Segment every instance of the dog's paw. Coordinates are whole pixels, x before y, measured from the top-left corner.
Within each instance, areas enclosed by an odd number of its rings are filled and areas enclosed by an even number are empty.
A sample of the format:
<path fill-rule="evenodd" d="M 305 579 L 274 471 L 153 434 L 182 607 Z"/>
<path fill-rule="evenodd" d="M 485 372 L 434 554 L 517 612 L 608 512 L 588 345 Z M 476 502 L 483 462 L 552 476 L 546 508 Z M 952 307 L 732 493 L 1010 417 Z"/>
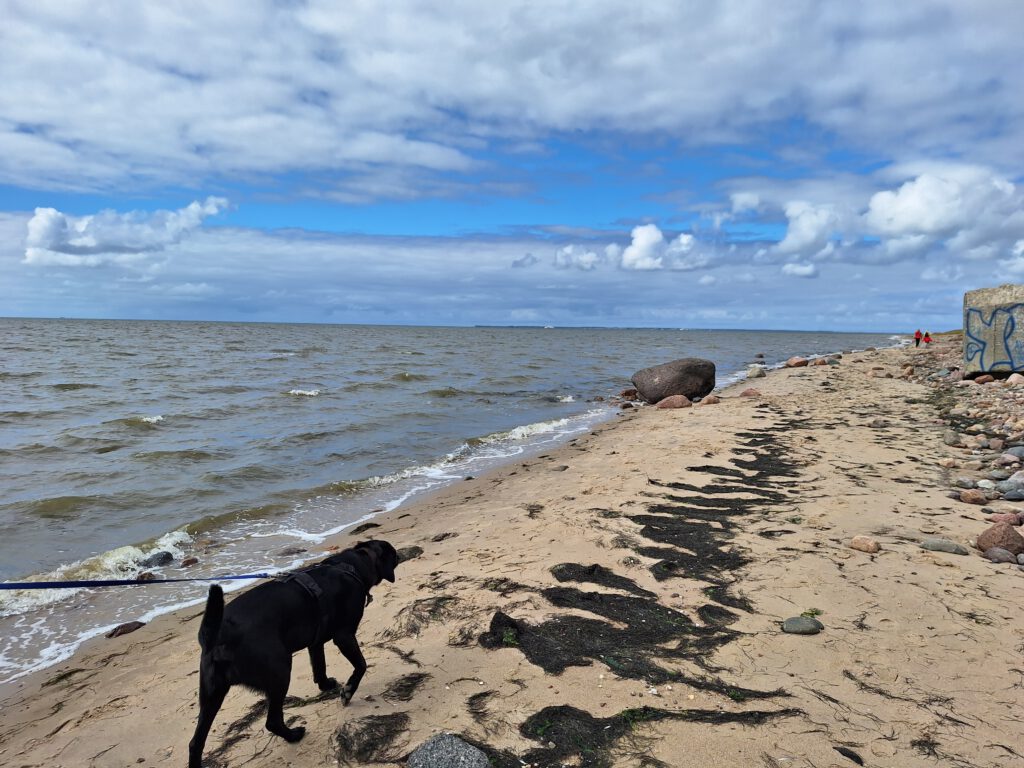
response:
<path fill-rule="evenodd" d="M 318 683 L 319 690 L 324 692 L 332 690 L 338 687 L 339 684 L 337 680 L 333 678 L 328 678 L 323 681 Z"/>
<path fill-rule="evenodd" d="M 302 726 L 298 726 L 298 727 L 287 729 L 283 736 L 287 742 L 292 743 L 299 742 L 304 736 L 307 730 Z"/>
<path fill-rule="evenodd" d="M 340 697 L 342 702 L 343 706 L 347 706 L 350 702 L 354 693 L 354 690 L 347 682 L 342 688 Z"/>

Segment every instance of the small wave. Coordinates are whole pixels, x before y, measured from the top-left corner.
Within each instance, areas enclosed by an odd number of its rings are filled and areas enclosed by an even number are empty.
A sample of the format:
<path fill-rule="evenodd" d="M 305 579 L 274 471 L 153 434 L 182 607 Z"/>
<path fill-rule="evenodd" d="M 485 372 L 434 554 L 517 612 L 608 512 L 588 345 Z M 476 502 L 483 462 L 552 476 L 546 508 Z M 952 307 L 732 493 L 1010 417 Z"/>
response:
<path fill-rule="evenodd" d="M 51 385 L 52 388 L 61 391 L 71 391 L 94 388 L 99 388 L 100 385 L 91 383 L 69 382 L 65 383 L 59 383 Z"/>
<path fill-rule="evenodd" d="M 216 454 L 205 451 L 192 449 L 186 449 L 182 450 L 169 450 L 142 452 L 134 453 L 133 458 L 146 461 L 157 461 L 176 460 L 192 462 L 204 461 L 217 458 Z"/>
<path fill-rule="evenodd" d="M 428 375 L 416 374 L 404 372 L 394 374 L 391 378 L 392 381 L 404 382 L 425 381 L 429 380 L 434 377 Z"/>
<path fill-rule="evenodd" d="M 524 440 L 537 435 L 555 432 L 569 425 L 569 420 L 564 418 L 556 420 L 541 422 L 517 427 L 511 430 L 494 433 L 479 439 L 484 444 L 513 440 Z"/>
<path fill-rule="evenodd" d="M 132 416 L 114 420 L 110 423 L 131 429 L 155 429 L 157 425 L 165 419 L 162 415 L 155 415 L 153 416 Z"/>
<path fill-rule="evenodd" d="M 6 371 L 0 371 L 0 381 L 10 379 L 19 379 L 36 378 L 43 375 L 43 373 L 39 371 L 20 372 Z"/>
<path fill-rule="evenodd" d="M 562 403 L 571 403 L 576 402 L 575 397 L 571 395 L 566 395 L 557 398 L 557 402 Z"/>
<path fill-rule="evenodd" d="M 192 537 L 184 530 L 178 530 L 164 535 L 154 541 L 141 544 L 119 547 L 97 556 L 59 567 L 49 572 L 27 576 L 24 580 L 51 582 L 79 580 L 127 579 L 136 577 L 141 571 L 141 562 L 147 557 L 162 550 L 169 552 L 179 561 L 191 543 Z M 5 590 L 0 593 L 0 616 L 11 616 L 40 608 L 66 599 L 83 591 L 83 587 L 35 590 Z"/>
<path fill-rule="evenodd" d="M 317 389 L 306 390 L 298 389 L 291 389 L 287 394 L 294 396 L 312 397 L 316 397 L 321 394 L 321 390 Z"/>
<path fill-rule="evenodd" d="M 452 387 L 444 387 L 446 388 L 433 389 L 423 392 L 424 396 L 435 398 L 455 398 L 470 394 Z"/>

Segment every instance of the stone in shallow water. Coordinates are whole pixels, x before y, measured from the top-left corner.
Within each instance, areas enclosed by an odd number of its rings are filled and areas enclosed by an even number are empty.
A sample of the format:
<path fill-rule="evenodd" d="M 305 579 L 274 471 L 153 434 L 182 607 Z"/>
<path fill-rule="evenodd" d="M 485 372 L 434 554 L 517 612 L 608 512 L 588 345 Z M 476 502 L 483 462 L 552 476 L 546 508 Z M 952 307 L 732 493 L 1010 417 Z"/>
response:
<path fill-rule="evenodd" d="M 942 538 L 930 538 L 923 541 L 919 546 L 924 550 L 943 552 L 960 555 L 968 555 L 968 550 L 963 546 L 950 540 Z"/>
<path fill-rule="evenodd" d="M 824 625 L 819 621 L 813 617 L 801 616 L 787 618 L 783 623 L 782 628 L 783 632 L 793 634 L 810 635 L 817 634 L 824 629 Z"/>

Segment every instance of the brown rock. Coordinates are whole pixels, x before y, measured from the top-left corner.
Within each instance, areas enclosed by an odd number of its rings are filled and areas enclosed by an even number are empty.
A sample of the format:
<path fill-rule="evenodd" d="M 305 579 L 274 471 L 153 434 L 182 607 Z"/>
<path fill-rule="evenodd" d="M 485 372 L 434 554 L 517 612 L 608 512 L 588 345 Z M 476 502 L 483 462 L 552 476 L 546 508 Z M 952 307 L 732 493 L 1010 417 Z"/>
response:
<path fill-rule="evenodd" d="M 671 395 L 657 402 L 655 407 L 659 409 L 670 409 L 687 408 L 692 406 L 692 402 L 686 397 L 682 395 Z"/>
<path fill-rule="evenodd" d="M 760 391 L 754 388 L 747 388 L 740 393 L 740 397 L 759 397 L 763 394 Z"/>
<path fill-rule="evenodd" d="M 795 356 L 787 360 L 784 367 L 789 368 L 804 367 L 808 365 L 808 361 L 806 358 Z"/>
<path fill-rule="evenodd" d="M 988 374 L 984 374 L 975 378 L 975 383 L 980 384 L 985 384 L 993 382 L 995 380 L 993 375 Z"/>
<path fill-rule="evenodd" d="M 988 448 L 993 451 L 997 451 L 1001 452 L 1005 446 L 1004 440 L 997 438 L 990 438 L 988 441 Z"/>
<path fill-rule="evenodd" d="M 155 574 L 151 572 L 146 571 L 138 574 L 136 578 L 139 581 L 151 581 L 157 578 Z"/>
<path fill-rule="evenodd" d="M 1007 523 L 996 523 L 980 535 L 977 540 L 977 548 L 983 552 L 995 547 L 1004 549 L 1015 555 L 1021 554 L 1024 550 L 1024 539 L 1013 526 Z"/>
<path fill-rule="evenodd" d="M 619 396 L 625 400 L 630 401 L 637 400 L 639 396 L 638 391 L 634 388 L 629 388 L 622 391 Z"/>
<path fill-rule="evenodd" d="M 813 361 L 812 365 L 817 366 L 828 366 L 828 360 L 824 358 L 818 358 Z"/>
<path fill-rule="evenodd" d="M 968 489 L 960 491 L 959 498 L 962 502 L 972 504 L 982 505 L 986 504 L 988 500 L 983 491 L 979 489 Z"/>
<path fill-rule="evenodd" d="M 870 537 L 862 535 L 857 535 L 851 540 L 850 547 L 860 551 L 873 554 L 879 552 L 881 548 L 877 541 Z"/>
<path fill-rule="evenodd" d="M 1017 513 L 1001 512 L 1003 513 L 996 513 L 986 517 L 986 520 L 993 523 L 1005 523 L 1013 526 L 1017 526 L 1021 524 L 1021 520 Z"/>
<path fill-rule="evenodd" d="M 104 636 L 108 638 L 115 638 L 135 631 L 146 625 L 145 623 L 137 621 L 133 621 L 118 625 Z"/>
<path fill-rule="evenodd" d="M 703 405 L 709 405 L 718 404 L 722 401 L 718 396 L 714 395 L 709 395 L 702 400 L 700 404 Z"/>
<path fill-rule="evenodd" d="M 621 404 L 620 409 L 624 410 L 633 409 L 634 407 L 633 403 L 629 402 L 626 402 Z"/>
<path fill-rule="evenodd" d="M 1011 385 L 1017 385 L 1024 384 L 1024 377 L 1019 373 L 1014 372 L 1007 379 L 1007 383 Z"/>
<path fill-rule="evenodd" d="M 188 557 L 183 559 L 181 563 L 181 567 L 188 567 L 196 564 L 200 561 L 195 557 Z"/>

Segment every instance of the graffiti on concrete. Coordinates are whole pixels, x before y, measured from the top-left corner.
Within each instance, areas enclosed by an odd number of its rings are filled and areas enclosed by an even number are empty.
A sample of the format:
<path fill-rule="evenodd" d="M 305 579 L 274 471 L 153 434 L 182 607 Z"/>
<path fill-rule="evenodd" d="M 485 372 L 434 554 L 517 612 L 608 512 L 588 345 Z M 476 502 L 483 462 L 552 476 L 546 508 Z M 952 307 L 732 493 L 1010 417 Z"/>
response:
<path fill-rule="evenodd" d="M 966 363 L 976 365 L 980 371 L 1009 370 L 1024 370 L 1024 302 L 997 308 L 988 312 L 975 308 L 967 308 L 965 315 L 965 340 L 964 357 Z"/>

